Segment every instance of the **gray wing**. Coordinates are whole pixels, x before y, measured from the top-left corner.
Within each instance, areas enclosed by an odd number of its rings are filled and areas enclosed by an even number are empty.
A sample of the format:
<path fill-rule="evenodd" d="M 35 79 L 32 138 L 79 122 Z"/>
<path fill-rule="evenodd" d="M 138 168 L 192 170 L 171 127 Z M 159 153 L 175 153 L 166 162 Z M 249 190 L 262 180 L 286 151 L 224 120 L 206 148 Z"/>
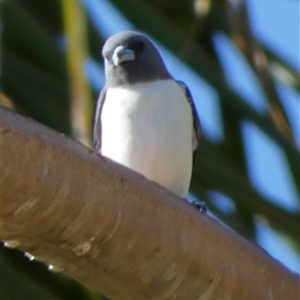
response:
<path fill-rule="evenodd" d="M 107 90 L 105 86 L 101 91 L 98 99 L 96 109 L 94 126 L 93 137 L 94 146 L 98 153 L 101 149 L 101 114 L 102 110 L 106 95 L 106 92 Z"/>
<path fill-rule="evenodd" d="M 200 120 L 196 110 L 194 102 L 190 91 L 186 85 L 181 81 L 176 81 L 183 89 L 188 101 L 190 105 L 192 110 L 193 120 L 194 131 L 193 138 L 193 162 L 195 162 L 196 155 L 198 146 L 199 146 L 199 143 L 201 135 L 201 129 Z"/>

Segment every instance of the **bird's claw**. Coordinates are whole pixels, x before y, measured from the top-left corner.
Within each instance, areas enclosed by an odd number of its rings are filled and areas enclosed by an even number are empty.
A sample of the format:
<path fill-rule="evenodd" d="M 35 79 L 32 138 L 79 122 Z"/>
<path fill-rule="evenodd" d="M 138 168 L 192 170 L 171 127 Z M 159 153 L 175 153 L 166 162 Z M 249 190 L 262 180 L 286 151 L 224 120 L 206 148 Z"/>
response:
<path fill-rule="evenodd" d="M 193 201 L 191 202 L 190 202 L 193 206 L 195 208 L 200 212 L 204 214 L 208 213 L 207 212 L 207 207 L 205 203 L 203 202 Z"/>

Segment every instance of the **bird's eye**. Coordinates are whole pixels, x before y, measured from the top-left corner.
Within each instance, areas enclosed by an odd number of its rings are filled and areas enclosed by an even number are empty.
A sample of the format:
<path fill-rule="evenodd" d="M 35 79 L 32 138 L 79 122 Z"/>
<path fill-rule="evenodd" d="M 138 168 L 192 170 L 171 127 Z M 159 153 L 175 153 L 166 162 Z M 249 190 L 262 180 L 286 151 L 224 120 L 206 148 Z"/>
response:
<path fill-rule="evenodd" d="M 141 51 L 145 48 L 145 44 L 143 42 L 139 42 L 138 45 L 139 50 Z"/>
<path fill-rule="evenodd" d="M 136 52 L 141 52 L 143 51 L 145 47 L 145 43 L 142 41 L 137 41 L 132 45 L 132 49 Z"/>

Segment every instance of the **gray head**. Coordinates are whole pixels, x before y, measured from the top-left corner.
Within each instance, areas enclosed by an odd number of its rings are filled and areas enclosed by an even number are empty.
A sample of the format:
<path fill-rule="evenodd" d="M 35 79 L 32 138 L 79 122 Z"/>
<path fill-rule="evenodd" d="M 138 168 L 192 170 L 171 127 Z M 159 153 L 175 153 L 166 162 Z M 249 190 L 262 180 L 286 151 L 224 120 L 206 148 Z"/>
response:
<path fill-rule="evenodd" d="M 106 42 L 103 48 L 102 52 L 105 62 L 106 86 L 119 86 L 141 82 L 145 82 L 160 79 L 164 79 L 171 78 L 158 51 L 152 41 L 144 35 L 138 32 L 132 31 L 124 31 L 126 32 L 121 32 L 110 37 Z"/>

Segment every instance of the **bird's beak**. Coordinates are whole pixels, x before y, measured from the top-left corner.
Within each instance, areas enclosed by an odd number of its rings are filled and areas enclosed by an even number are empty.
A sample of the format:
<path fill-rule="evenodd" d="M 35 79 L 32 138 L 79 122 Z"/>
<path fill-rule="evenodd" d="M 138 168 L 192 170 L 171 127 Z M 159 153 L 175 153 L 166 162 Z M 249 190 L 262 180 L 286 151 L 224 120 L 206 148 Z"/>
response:
<path fill-rule="evenodd" d="M 126 61 L 131 61 L 135 59 L 135 53 L 133 50 L 126 48 L 123 46 L 119 46 L 115 48 L 115 49 L 112 56 L 112 61 L 115 66 L 117 66 L 123 62 Z"/>

